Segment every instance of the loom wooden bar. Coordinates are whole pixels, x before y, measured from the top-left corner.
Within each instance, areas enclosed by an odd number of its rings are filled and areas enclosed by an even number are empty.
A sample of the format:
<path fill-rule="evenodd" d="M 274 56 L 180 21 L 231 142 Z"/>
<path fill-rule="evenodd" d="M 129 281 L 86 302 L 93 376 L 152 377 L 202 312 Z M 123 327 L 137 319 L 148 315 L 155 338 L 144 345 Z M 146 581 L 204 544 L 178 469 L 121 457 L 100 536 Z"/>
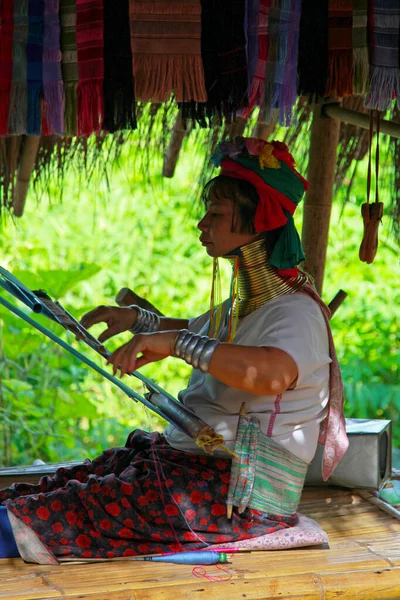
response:
<path fill-rule="evenodd" d="M 322 114 L 331 118 L 369 130 L 370 126 L 370 121 L 369 116 L 361 113 L 344 108 L 339 103 L 327 103 L 322 106 Z M 382 134 L 387 134 L 395 138 L 400 138 L 400 123 L 381 119 L 379 127 Z M 376 122 L 374 122 L 373 127 L 376 132 Z"/>
<path fill-rule="evenodd" d="M 321 296 L 322 291 L 328 240 L 332 201 L 337 148 L 339 140 L 340 121 L 321 116 L 319 107 L 314 108 L 311 132 L 310 157 L 307 177 L 310 187 L 305 197 L 302 233 L 302 241 L 306 258 L 303 268 L 314 278 L 316 287 Z"/>
<path fill-rule="evenodd" d="M 67 563 L 60 566 L 30 565 L 19 559 L 0 560 L 0 600 L 55 600 L 59 598 L 79 600 L 205 600 L 312 600 L 344 598 L 348 600 L 400 599 L 400 521 L 380 510 L 355 491 L 331 488 L 306 488 L 303 492 L 301 512 L 318 520 L 329 536 L 329 548 L 322 547 L 291 550 L 246 553 L 233 555 L 230 562 L 220 571 L 214 566 L 206 567 L 207 576 L 220 576 L 222 581 L 212 581 L 194 576 L 193 566 L 139 562 L 113 562 L 87 565 Z"/>

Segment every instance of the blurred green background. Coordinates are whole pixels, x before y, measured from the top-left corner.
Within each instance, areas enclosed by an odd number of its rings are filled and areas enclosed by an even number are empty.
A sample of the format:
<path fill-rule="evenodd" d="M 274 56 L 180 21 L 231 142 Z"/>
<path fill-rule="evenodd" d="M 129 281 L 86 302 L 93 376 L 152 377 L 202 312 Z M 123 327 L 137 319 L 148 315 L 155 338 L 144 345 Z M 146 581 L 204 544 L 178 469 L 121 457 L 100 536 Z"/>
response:
<path fill-rule="evenodd" d="M 31 288 L 43 288 L 78 318 L 99 304 L 111 304 L 121 287 L 130 287 L 153 303 L 165 314 L 178 317 L 194 316 L 208 309 L 212 264 L 199 243 L 196 225 L 201 209 L 194 201 L 193 191 L 197 184 L 202 158 L 195 149 L 181 157 L 175 177 L 171 180 L 161 179 L 158 162 L 154 160 L 151 184 L 135 173 L 132 145 L 127 144 L 106 191 L 99 183 L 83 181 L 72 175 L 64 186 L 62 203 L 55 182 L 39 202 L 31 193 L 23 219 L 14 223 L 9 217 L 1 223 L 0 264 L 12 272 Z M 132 401 L 41 334 L 0 307 L 0 465 L 30 464 L 35 459 L 46 461 L 77 460 L 96 455 L 105 447 L 123 445 L 129 432 L 136 427 L 162 429 L 164 425 L 158 417 Z M 360 207 L 366 196 L 365 170 L 361 169 L 349 202 L 343 207 L 346 184 L 337 192 L 333 213 L 323 296 L 328 303 L 341 287 L 349 296 L 331 321 L 343 374 L 346 396 L 346 417 L 393 419 L 395 444 L 400 447 L 399 316 L 399 254 L 386 216 L 380 228 L 380 247 L 373 265 L 362 264 L 357 257 L 362 235 Z M 180 360 L 168 359 L 144 368 L 143 372 L 174 394 L 184 387 L 189 374 L 189 367 Z M 41 322 L 76 346 L 77 342 L 59 327 L 38 317 Z M 381 181 L 380 193 L 383 202 L 390 197 L 389 182 Z M 79 349 L 92 359 L 101 361 L 84 345 Z M 122 336 L 107 346 L 112 348 L 129 338 Z M 142 393 L 141 383 L 131 378 L 132 386 Z M 301 229 L 301 208 L 296 214 L 296 225 Z M 97 325 L 93 330 L 98 335 L 103 328 Z M 228 275 L 226 271 L 224 280 L 227 292 Z"/>

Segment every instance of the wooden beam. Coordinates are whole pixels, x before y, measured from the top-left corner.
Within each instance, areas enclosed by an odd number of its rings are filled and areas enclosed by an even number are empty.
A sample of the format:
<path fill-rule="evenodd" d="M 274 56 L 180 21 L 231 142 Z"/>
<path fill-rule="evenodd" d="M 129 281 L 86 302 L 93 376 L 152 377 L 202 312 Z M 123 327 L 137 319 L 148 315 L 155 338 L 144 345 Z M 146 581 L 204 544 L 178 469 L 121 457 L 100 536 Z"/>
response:
<path fill-rule="evenodd" d="M 306 258 L 304 268 L 314 279 L 319 295 L 322 291 L 326 256 L 327 250 L 332 201 L 337 148 L 339 140 L 340 121 L 322 116 L 320 107 L 315 107 L 313 114 L 313 120 L 311 130 L 310 156 L 308 170 L 308 179 L 310 186 L 305 198 L 302 234 L 302 240 Z"/>
<path fill-rule="evenodd" d="M 323 105 L 321 111 L 322 115 L 348 123 L 369 130 L 370 126 L 369 114 L 364 114 L 344 108 L 338 103 L 328 103 Z M 390 137 L 400 138 L 400 123 L 395 122 L 382 119 L 380 119 L 380 132 L 392 136 Z M 376 121 L 373 125 L 375 132 L 376 130 Z"/>

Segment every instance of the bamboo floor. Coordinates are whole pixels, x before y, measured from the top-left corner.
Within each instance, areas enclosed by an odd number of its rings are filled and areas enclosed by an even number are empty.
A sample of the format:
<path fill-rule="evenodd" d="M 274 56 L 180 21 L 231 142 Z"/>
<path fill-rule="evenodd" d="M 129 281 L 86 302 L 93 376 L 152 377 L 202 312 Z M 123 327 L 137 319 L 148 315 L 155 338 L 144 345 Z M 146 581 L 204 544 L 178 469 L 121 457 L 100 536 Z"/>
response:
<path fill-rule="evenodd" d="M 193 571 L 193 566 L 144 562 L 111 562 L 92 564 L 77 564 L 65 563 L 59 566 L 25 564 L 21 559 L 0 559 L 0 599 L 13 600 L 48 600 L 59 599 L 92 600 L 226 600 L 279 600 L 328 600 L 332 599 L 359 600 L 400 599 L 400 521 L 370 502 L 365 493 L 333 488 L 305 488 L 302 499 L 301 512 L 317 520 L 329 535 L 329 547 L 231 554 L 229 564 L 221 565 L 223 571 L 214 566 L 201 567 Z M 219 581 L 207 579 L 219 576 Z M 199 569 L 202 576 L 195 576 Z"/>

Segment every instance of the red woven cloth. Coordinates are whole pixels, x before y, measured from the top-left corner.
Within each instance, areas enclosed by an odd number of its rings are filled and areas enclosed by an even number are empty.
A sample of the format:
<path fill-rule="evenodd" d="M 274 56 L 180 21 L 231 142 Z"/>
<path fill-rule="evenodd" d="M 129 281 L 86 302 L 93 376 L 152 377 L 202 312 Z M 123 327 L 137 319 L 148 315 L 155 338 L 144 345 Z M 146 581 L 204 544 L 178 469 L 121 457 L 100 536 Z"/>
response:
<path fill-rule="evenodd" d="M 13 16 L 14 8 L 14 0 L 3 0 L 0 4 L 0 135 L 7 135 L 8 131 L 8 119 L 10 98 L 13 66 L 13 44 L 14 22 Z"/>
<path fill-rule="evenodd" d="M 78 121 L 78 135 L 89 135 L 93 132 L 99 132 L 103 123 L 104 111 L 103 91 L 104 65 L 103 4 L 102 0 L 76 0 L 76 35 L 79 79 L 77 89 Z"/>
<path fill-rule="evenodd" d="M 53 477 L 43 477 L 38 485 L 18 483 L 0 492 L 0 502 L 6 501 L 7 509 L 33 531 L 48 551 L 48 559 L 41 557 L 40 562 L 54 563 L 54 556 L 72 556 L 86 558 L 111 558 L 152 553 L 172 552 L 198 548 L 208 545 L 253 538 L 293 526 L 297 523 L 297 516 L 284 517 L 262 514 L 258 511 L 247 509 L 240 516 L 235 510 L 231 520 L 226 517 L 226 503 L 232 461 L 177 451 L 167 444 L 162 436 L 156 433 L 149 434 L 136 429 L 129 437 L 125 447 L 110 449 L 94 460 L 69 469 L 59 469 Z M 26 556 L 39 560 L 29 552 L 35 543 L 29 544 L 28 531 Z"/>
<path fill-rule="evenodd" d="M 328 9 L 328 78 L 326 92 L 326 96 L 336 96 L 340 97 L 352 95 L 353 89 L 353 76 L 354 70 L 353 47 L 353 0 L 329 0 Z"/>

